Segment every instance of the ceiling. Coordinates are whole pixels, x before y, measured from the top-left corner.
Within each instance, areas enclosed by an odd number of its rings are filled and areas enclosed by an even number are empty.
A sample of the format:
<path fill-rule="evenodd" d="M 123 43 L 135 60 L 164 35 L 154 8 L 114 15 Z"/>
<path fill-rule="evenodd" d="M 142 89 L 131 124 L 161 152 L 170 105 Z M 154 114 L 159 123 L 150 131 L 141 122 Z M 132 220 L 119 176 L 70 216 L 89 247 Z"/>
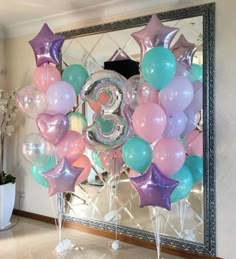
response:
<path fill-rule="evenodd" d="M 60 30 L 60 29 L 73 24 L 77 24 L 91 20 L 103 19 L 107 17 L 115 16 L 128 15 L 133 12 L 140 12 L 140 11 L 154 8 L 156 9 L 165 6 L 176 6 L 183 3 L 194 2 L 194 0 L 118 0 L 41 0 L 8 0 L 1 4 L 0 13 L 0 25 L 5 37 L 14 37 L 35 32 L 38 31 L 44 22 L 48 22 L 53 29 Z"/>

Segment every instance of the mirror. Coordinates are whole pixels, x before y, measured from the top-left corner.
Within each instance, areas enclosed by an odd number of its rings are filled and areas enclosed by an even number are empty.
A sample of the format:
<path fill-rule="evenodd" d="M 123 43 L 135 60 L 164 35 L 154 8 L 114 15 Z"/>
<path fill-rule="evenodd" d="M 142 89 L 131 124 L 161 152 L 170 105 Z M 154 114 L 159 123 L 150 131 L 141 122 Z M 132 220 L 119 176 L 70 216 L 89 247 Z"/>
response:
<path fill-rule="evenodd" d="M 214 20 L 215 4 L 209 4 L 157 14 L 164 25 L 180 28 L 172 44 L 173 45 L 180 34 L 183 34 L 188 41 L 195 44 L 197 48 L 193 58 L 193 63 L 203 65 L 203 109 L 199 116 L 198 131 L 203 133 L 203 150 L 199 150 L 203 153 L 203 179 L 194 186 L 186 198 L 173 204 L 170 212 L 164 209 L 160 210 L 161 218 L 160 228 L 162 245 L 180 248 L 194 252 L 214 256 L 216 251 L 215 238 L 215 188 L 214 133 Z M 86 182 L 77 186 L 75 193 L 65 195 L 66 205 L 64 220 L 84 225 L 107 230 L 149 241 L 155 241 L 152 212 L 149 207 L 139 208 L 139 200 L 137 192 L 132 188 L 128 177 L 129 173 L 125 167 L 119 175 L 107 173 L 113 169 L 113 163 L 108 163 L 109 168 L 104 169 L 100 164 L 98 154 L 88 150 L 87 154 L 93 162 L 92 170 Z M 66 38 L 62 51 L 62 70 L 67 66 L 73 64 L 80 64 L 86 68 L 90 74 L 103 69 L 105 64 L 107 65 L 108 61 L 128 58 L 136 62 L 140 62 L 140 49 L 136 41 L 131 37 L 132 33 L 141 30 L 149 22 L 151 15 L 141 17 L 59 33 Z M 80 111 L 84 113 L 91 125 L 93 113 L 90 106 L 84 104 L 79 107 Z"/>

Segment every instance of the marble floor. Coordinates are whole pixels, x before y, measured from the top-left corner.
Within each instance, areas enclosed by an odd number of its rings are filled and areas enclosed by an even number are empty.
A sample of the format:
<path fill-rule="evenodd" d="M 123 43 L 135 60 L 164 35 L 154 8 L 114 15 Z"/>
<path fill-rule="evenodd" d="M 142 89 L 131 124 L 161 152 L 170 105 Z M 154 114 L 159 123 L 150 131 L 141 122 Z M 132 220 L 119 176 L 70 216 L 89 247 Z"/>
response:
<path fill-rule="evenodd" d="M 70 253 L 63 257 L 56 255 L 55 248 L 57 245 L 58 232 L 55 225 L 48 224 L 22 217 L 18 218 L 14 217 L 11 223 L 17 222 L 16 226 L 6 231 L 0 231 L 0 259 L 49 259 L 54 258 L 77 259 L 107 259 L 114 258 L 129 259 L 132 257 L 136 259 L 148 259 L 157 258 L 155 251 L 120 242 L 120 249 L 114 252 L 111 248 L 111 240 L 106 238 L 85 233 L 65 228 L 62 229 L 62 239 L 68 239 L 74 242 L 75 246 L 73 250 Z M 179 259 L 179 257 L 163 254 L 160 258 L 167 259 Z"/>

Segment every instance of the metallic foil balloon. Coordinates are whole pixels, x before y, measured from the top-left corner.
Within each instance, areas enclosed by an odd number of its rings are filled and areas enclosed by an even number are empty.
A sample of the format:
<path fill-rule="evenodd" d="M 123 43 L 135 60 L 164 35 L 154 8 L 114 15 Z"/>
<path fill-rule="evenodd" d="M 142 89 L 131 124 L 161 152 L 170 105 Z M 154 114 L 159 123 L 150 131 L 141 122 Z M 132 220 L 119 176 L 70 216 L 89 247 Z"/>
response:
<path fill-rule="evenodd" d="M 163 25 L 156 15 L 152 15 L 151 19 L 147 25 L 141 30 L 137 32 L 132 33 L 131 36 L 136 40 L 140 47 L 141 51 L 141 59 L 142 59 L 146 52 L 156 46 L 161 46 L 166 48 L 170 48 L 169 47 L 173 39 L 177 33 L 179 29 L 177 28 L 170 27 Z"/>
<path fill-rule="evenodd" d="M 35 119 L 39 113 L 40 113 L 46 110 L 47 106 L 45 95 L 40 92 L 33 86 L 27 86 L 17 91 L 16 96 L 16 101 L 18 108 L 28 116 L 33 119 Z"/>
<path fill-rule="evenodd" d="M 161 174 L 160 172 L 154 164 L 151 164 L 151 165 L 145 174 L 141 176 L 134 178 L 130 178 L 130 181 L 139 194 L 140 202 L 139 206 L 141 207 L 148 206 L 157 206 L 170 210 L 171 206 L 170 197 L 172 193 L 177 186 L 178 185 L 178 181 L 173 180 Z"/>
<path fill-rule="evenodd" d="M 132 133 L 130 114 L 129 108 L 127 104 L 123 101 L 124 90 L 124 86 L 126 82 L 125 78 L 116 72 L 112 71 L 103 70 L 92 74 L 83 87 L 81 93 L 81 98 L 85 101 L 97 101 L 101 93 L 106 92 L 110 97 L 108 102 L 103 104 L 101 108 L 101 112 L 95 115 L 94 121 L 92 125 L 85 129 L 84 134 L 85 140 L 87 144 L 91 149 L 95 149 L 101 151 L 108 151 L 119 148 L 131 135 Z M 105 126 L 109 123 L 108 128 Z"/>
<path fill-rule="evenodd" d="M 49 185 L 49 196 L 51 196 L 58 193 L 67 192 L 74 192 L 77 179 L 80 175 L 83 170 L 83 168 L 79 168 L 71 166 L 66 159 L 62 159 L 56 166 L 50 170 L 41 175 L 45 178 Z"/>
<path fill-rule="evenodd" d="M 30 41 L 29 42 L 34 52 L 37 66 L 39 66 L 45 63 L 49 63 L 50 62 L 55 64 L 59 64 L 60 62 L 60 50 L 62 45 L 64 41 L 64 37 L 59 35 L 55 35 L 50 29 L 46 23 L 45 23 L 41 29 L 37 36 Z"/>
<path fill-rule="evenodd" d="M 69 127 L 69 122 L 68 117 L 62 114 L 51 115 L 46 113 L 42 113 L 37 116 L 36 123 L 41 136 L 51 143 L 55 145 L 59 142 L 59 141 L 66 133 Z"/>
<path fill-rule="evenodd" d="M 54 155 L 55 151 L 52 145 L 42 138 L 39 134 L 35 133 L 31 133 L 25 137 L 23 144 L 23 154 L 27 160 L 33 164 L 34 165 L 40 167 L 44 166 L 45 164 L 52 155 Z"/>
<path fill-rule="evenodd" d="M 185 66 L 189 69 L 190 69 L 192 65 L 193 57 L 197 49 L 195 44 L 191 43 L 187 41 L 183 34 L 181 34 L 179 38 L 176 42 L 171 48 L 172 51 L 176 58 L 179 63 L 184 65 Z"/>

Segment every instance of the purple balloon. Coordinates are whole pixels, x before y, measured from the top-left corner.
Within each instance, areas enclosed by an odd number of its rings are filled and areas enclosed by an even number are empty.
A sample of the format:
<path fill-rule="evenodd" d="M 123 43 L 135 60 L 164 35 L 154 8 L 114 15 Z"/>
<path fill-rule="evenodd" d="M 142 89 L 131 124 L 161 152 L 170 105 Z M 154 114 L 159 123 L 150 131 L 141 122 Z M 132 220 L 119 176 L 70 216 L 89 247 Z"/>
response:
<path fill-rule="evenodd" d="M 186 127 L 187 121 L 187 117 L 185 113 L 184 112 L 180 112 L 178 113 L 177 113 L 172 116 L 167 116 L 167 121 L 166 128 L 163 135 L 166 137 L 178 137 L 182 134 Z"/>
<path fill-rule="evenodd" d="M 179 182 L 162 175 L 160 172 L 154 164 L 151 164 L 151 165 L 145 174 L 135 178 L 130 178 L 130 181 L 139 194 L 140 202 L 139 206 L 141 207 L 148 206 L 157 206 L 170 210 L 171 208 L 170 196 L 175 188 L 177 187 L 178 183 Z"/>
<path fill-rule="evenodd" d="M 176 64 L 176 71 L 175 76 L 182 76 L 188 79 L 190 79 L 191 73 L 190 75 L 189 69 L 185 68 L 187 67 L 182 64 L 178 62 Z"/>
<path fill-rule="evenodd" d="M 59 142 L 59 141 L 66 133 L 69 127 L 69 122 L 68 117 L 62 114 L 52 115 L 46 113 L 42 113 L 40 114 L 39 114 L 36 120 L 36 123 L 41 136 L 51 143 L 55 145 Z"/>
<path fill-rule="evenodd" d="M 47 97 L 48 106 L 48 110 L 52 111 L 53 112 L 63 114 L 67 114 L 73 107 L 76 103 L 76 95 L 75 91 L 71 85 L 64 81 L 58 81 L 50 86 L 47 92 L 46 99 Z"/>
<path fill-rule="evenodd" d="M 55 167 L 41 175 L 45 178 L 49 185 L 49 196 L 51 196 L 58 193 L 67 192 L 74 192 L 77 180 L 84 168 L 74 167 L 70 165 L 66 159 L 62 159 Z"/>
<path fill-rule="evenodd" d="M 59 35 L 55 35 L 50 29 L 46 23 L 45 23 L 36 37 L 29 41 L 30 44 L 33 49 L 35 56 L 37 66 L 39 66 L 43 64 L 44 63 L 48 63 L 50 62 L 55 64 L 59 64 L 60 62 L 60 50 L 62 45 L 64 41 L 64 37 Z"/>
<path fill-rule="evenodd" d="M 193 99 L 191 103 L 187 108 L 186 111 L 187 113 L 191 112 L 196 113 L 200 111 L 203 107 L 203 90 L 202 83 L 199 81 L 197 80 L 192 83 L 194 91 L 194 95 Z"/>
<path fill-rule="evenodd" d="M 185 136 L 194 130 L 197 126 L 199 120 L 198 115 L 198 114 L 191 112 L 185 112 L 187 119 L 187 121 L 185 129 L 181 135 L 181 137 L 184 137 Z"/>
<path fill-rule="evenodd" d="M 192 102 L 194 91 L 193 92 L 193 87 L 189 80 L 188 81 L 185 77 L 179 76 L 175 76 L 173 80 L 163 89 L 160 92 L 160 102 L 162 106 L 165 110 L 167 114 L 172 115 L 176 114 L 175 113 L 184 111 L 190 104 Z"/>

